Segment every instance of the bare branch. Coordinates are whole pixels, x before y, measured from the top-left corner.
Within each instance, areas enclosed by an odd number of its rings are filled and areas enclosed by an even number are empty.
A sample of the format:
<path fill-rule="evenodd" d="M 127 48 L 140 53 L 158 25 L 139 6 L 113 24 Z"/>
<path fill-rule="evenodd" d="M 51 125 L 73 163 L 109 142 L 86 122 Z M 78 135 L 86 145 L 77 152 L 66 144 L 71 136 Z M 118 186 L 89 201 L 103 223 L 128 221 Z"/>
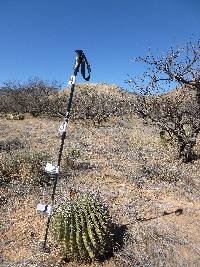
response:
<path fill-rule="evenodd" d="M 195 45 L 190 42 L 182 49 L 171 49 L 165 56 L 155 57 L 149 50 L 149 54 L 145 57 L 138 57 L 136 61 L 144 64 L 147 67 L 142 76 L 130 80 L 130 83 L 138 93 L 138 102 L 135 106 L 136 112 L 144 118 L 150 119 L 153 123 L 157 125 L 163 130 L 168 132 L 171 136 L 175 136 L 177 143 L 177 148 L 179 151 L 179 156 L 188 161 L 192 160 L 193 148 L 196 142 L 197 135 L 200 131 L 200 68 L 199 64 L 200 58 L 200 40 Z M 170 87 L 180 88 L 168 93 Z"/>

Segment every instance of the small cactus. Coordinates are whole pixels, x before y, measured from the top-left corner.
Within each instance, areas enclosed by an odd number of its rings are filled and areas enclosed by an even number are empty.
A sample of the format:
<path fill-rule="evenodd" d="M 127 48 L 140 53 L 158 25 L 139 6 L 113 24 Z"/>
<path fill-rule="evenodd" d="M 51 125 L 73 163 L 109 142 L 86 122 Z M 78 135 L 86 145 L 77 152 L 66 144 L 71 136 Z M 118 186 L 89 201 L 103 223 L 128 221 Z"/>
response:
<path fill-rule="evenodd" d="M 112 247 L 112 241 L 111 220 L 107 209 L 96 199 L 92 196 L 87 194 L 82 195 L 80 193 L 75 199 L 68 201 L 61 205 L 54 211 L 53 216 L 53 227 L 56 238 L 60 243 L 62 247 L 64 255 L 69 261 L 78 261 L 78 262 L 99 260 L 105 258 L 110 251 Z"/>

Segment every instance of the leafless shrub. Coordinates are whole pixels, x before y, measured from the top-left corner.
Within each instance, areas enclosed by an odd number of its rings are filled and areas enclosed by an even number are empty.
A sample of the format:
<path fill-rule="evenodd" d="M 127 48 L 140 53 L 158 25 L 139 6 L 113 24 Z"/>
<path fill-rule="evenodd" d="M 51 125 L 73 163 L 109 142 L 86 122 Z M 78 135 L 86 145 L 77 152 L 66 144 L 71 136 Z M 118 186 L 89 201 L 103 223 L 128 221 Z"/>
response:
<path fill-rule="evenodd" d="M 94 125 L 97 125 L 108 120 L 111 116 L 121 116 L 130 113 L 131 109 L 131 102 L 128 96 L 128 94 L 118 87 L 114 85 L 100 84 L 77 84 L 76 87 L 76 92 L 73 101 L 72 110 L 70 115 L 72 120 L 77 120 L 92 121 Z M 70 90 L 66 89 L 62 92 L 61 92 L 54 97 L 52 97 L 49 109 L 47 113 L 51 116 L 63 116 L 65 113 L 67 102 L 69 96 Z"/>
<path fill-rule="evenodd" d="M 145 57 L 140 57 L 135 60 L 146 65 L 146 70 L 141 77 L 132 78 L 128 81 L 131 85 L 136 93 L 135 109 L 139 115 L 145 119 L 150 121 L 159 126 L 162 130 L 167 132 L 177 145 L 178 157 L 184 161 L 189 162 L 196 158 L 194 147 L 196 143 L 197 137 L 200 131 L 200 67 L 199 63 L 200 57 L 200 41 L 195 44 L 189 43 L 182 49 L 171 49 L 168 54 L 156 58 L 151 52 Z M 175 86 L 180 88 L 174 91 L 166 93 L 168 89 Z"/>
<path fill-rule="evenodd" d="M 70 90 L 66 89 L 60 92 L 60 88 L 57 83 L 48 83 L 38 79 L 33 79 L 24 84 L 13 82 L 5 84 L 5 88 L 1 96 L 1 102 L 0 113 L 29 113 L 36 116 L 46 115 L 52 117 L 60 117 L 65 115 L 66 108 Z M 71 120 L 83 120 L 92 121 L 95 125 L 107 121 L 107 119 L 113 116 L 119 116 L 127 114 L 131 111 L 131 102 L 128 96 L 128 94 L 118 87 L 114 85 L 100 84 L 87 84 L 79 85 L 76 85 L 76 92 L 73 100 L 73 104 L 71 114 Z"/>
<path fill-rule="evenodd" d="M 52 98 L 57 95 L 60 88 L 57 82 L 53 82 L 51 83 L 43 81 L 37 78 L 24 83 L 16 82 L 6 82 L 4 88 L 3 93 L 1 93 L 0 112 L 5 114 L 10 113 L 29 113 L 33 115 L 33 116 L 37 116 L 42 115 L 48 113 L 49 109 L 51 106 Z"/>

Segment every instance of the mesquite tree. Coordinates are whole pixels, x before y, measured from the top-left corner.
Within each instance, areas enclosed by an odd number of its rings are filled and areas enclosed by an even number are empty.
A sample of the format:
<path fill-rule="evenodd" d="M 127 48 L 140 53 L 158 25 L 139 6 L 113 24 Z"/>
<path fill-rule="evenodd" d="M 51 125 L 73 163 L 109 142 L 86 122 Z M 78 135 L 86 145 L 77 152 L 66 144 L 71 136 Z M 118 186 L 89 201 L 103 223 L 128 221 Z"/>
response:
<path fill-rule="evenodd" d="M 132 78 L 127 81 L 132 87 L 136 94 L 135 111 L 145 119 L 150 119 L 153 123 L 158 125 L 162 131 L 167 132 L 175 141 L 177 145 L 178 157 L 184 161 L 189 162 L 196 158 L 194 147 L 196 143 L 197 137 L 200 131 L 200 40 L 194 44 L 191 42 L 181 49 L 177 49 L 171 48 L 169 52 L 156 57 L 155 57 L 150 50 L 146 57 L 140 57 L 136 58 L 136 61 L 145 64 L 145 70 L 141 77 Z"/>

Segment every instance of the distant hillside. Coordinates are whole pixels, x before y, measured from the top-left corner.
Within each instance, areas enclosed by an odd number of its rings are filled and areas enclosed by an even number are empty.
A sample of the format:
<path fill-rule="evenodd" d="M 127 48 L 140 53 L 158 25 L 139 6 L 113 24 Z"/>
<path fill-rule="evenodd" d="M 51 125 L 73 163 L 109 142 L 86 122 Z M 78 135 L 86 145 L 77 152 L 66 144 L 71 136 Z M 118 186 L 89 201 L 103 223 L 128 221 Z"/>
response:
<path fill-rule="evenodd" d="M 122 92 L 122 88 L 121 88 L 117 85 L 116 84 L 100 83 L 83 83 L 81 84 L 82 83 L 78 84 L 74 87 L 78 90 L 88 90 L 86 89 L 90 90 L 93 89 L 91 90 L 96 90 L 107 93 L 113 92 L 115 93 L 119 92 L 118 93 Z"/>
<path fill-rule="evenodd" d="M 9 88 L 5 87 L 0 87 L 0 96 L 6 95 L 10 90 Z"/>
<path fill-rule="evenodd" d="M 127 91 L 115 84 L 101 83 L 85 83 L 83 84 L 77 84 L 75 87 L 76 93 L 86 91 L 89 93 L 95 92 L 100 94 L 111 95 L 115 96 L 116 97 L 131 97 L 135 94 Z M 68 87 L 63 90 L 65 92 L 69 92 L 70 87 Z"/>

